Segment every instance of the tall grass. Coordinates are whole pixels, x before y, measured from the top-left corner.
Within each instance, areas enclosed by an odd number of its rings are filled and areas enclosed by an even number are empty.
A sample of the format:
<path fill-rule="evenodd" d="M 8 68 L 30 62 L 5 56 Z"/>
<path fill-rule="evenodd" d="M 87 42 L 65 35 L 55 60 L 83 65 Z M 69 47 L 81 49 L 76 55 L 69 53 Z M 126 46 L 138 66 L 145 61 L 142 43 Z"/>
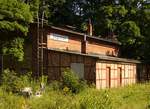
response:
<path fill-rule="evenodd" d="M 0 109 L 23 109 L 23 107 L 25 104 L 25 99 L 23 97 L 15 95 L 11 93 L 7 93 L 0 89 Z"/>
<path fill-rule="evenodd" d="M 20 95 L 21 89 L 25 87 L 32 87 L 33 91 L 33 93 L 40 89 L 40 83 L 46 82 L 44 78 L 38 81 L 33 80 L 30 75 L 18 75 L 14 72 L 9 70 L 5 70 L 3 74 L 2 79 L 0 90 L 0 109 L 150 109 L 150 83 L 140 84 L 136 84 L 124 87 L 116 88 L 112 89 L 98 90 L 94 88 L 89 87 L 86 83 L 85 81 L 81 81 L 73 72 L 69 70 L 65 70 L 61 79 L 61 81 L 55 81 L 45 88 L 44 94 L 40 97 L 33 96 L 29 98 L 24 98 L 24 97 Z"/>
<path fill-rule="evenodd" d="M 10 93 L 4 92 L 1 88 L 0 91 L 0 109 L 150 109 L 149 107 L 150 103 L 150 83 L 145 83 L 147 84 L 137 84 L 130 86 L 123 87 L 114 89 L 101 90 L 97 90 L 93 88 L 87 88 L 79 93 L 77 94 L 71 94 L 73 93 L 68 94 L 64 94 L 63 91 L 57 90 L 55 91 L 48 87 L 48 88 L 42 97 L 36 98 L 38 97 L 33 97 L 29 99 L 24 98 L 21 96 Z"/>

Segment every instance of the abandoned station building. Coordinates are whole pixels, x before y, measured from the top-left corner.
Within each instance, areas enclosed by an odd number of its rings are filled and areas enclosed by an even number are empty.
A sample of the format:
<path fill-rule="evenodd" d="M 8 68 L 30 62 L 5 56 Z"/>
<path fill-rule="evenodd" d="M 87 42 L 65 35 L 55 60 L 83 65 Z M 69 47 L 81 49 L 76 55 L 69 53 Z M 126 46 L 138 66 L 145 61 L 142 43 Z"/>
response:
<path fill-rule="evenodd" d="M 32 56 L 33 72 L 39 72 L 36 70 L 39 70 L 41 66 L 44 68 L 43 69 L 43 73 L 47 75 L 49 80 L 58 80 L 61 76 L 62 69 L 66 68 L 70 68 L 82 79 L 84 79 L 88 81 L 88 82 L 95 83 L 97 89 L 106 88 L 111 88 L 116 87 L 123 86 L 135 83 L 137 79 L 137 65 L 140 61 L 134 60 L 121 58 L 120 59 L 118 55 L 120 43 L 116 40 L 112 40 L 100 38 L 98 37 L 92 36 L 92 29 L 91 25 L 89 25 L 88 34 L 77 32 L 67 28 L 63 28 L 52 26 L 45 25 L 43 29 L 39 29 L 40 33 L 38 35 L 37 28 L 37 24 L 33 24 L 31 33 L 33 40 L 32 47 L 33 51 Z M 41 55 L 43 55 L 43 59 L 40 59 Z M 42 49 L 39 48 L 43 48 L 43 52 Z M 40 63 L 41 62 L 42 66 Z"/>

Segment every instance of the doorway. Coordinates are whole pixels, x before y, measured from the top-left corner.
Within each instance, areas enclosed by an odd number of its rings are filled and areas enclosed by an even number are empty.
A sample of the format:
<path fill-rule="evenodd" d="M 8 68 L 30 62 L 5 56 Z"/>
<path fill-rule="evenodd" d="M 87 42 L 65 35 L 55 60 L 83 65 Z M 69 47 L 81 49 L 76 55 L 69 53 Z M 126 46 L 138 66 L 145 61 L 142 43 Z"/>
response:
<path fill-rule="evenodd" d="M 122 71 L 121 67 L 118 67 L 117 71 L 118 73 L 118 86 L 122 86 Z"/>
<path fill-rule="evenodd" d="M 110 67 L 106 67 L 106 88 L 111 88 L 111 71 Z"/>

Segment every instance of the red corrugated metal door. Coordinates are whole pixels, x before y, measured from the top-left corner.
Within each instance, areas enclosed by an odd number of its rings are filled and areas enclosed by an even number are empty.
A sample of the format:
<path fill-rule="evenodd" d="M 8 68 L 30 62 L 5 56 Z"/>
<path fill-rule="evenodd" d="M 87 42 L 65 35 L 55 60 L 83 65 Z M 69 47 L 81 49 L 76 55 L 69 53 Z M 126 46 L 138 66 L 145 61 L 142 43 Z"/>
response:
<path fill-rule="evenodd" d="M 121 67 L 118 67 L 117 71 L 118 73 L 118 87 L 121 86 L 122 86 L 122 71 Z"/>
<path fill-rule="evenodd" d="M 110 67 L 107 67 L 106 70 L 106 86 L 107 88 L 111 88 L 111 71 Z"/>

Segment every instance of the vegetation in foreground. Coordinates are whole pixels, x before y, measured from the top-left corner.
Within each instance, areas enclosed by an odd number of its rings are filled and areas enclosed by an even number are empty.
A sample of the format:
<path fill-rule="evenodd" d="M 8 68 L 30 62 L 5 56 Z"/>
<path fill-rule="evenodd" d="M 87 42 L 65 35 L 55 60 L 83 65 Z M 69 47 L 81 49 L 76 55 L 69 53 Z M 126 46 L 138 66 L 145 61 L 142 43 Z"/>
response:
<path fill-rule="evenodd" d="M 139 84 L 137 85 L 130 86 L 123 88 L 114 89 L 108 90 L 97 90 L 93 88 L 88 88 L 81 92 L 77 94 L 64 94 L 64 92 L 63 91 L 59 91 L 53 90 L 49 87 L 48 88 L 44 94 L 40 97 L 37 97 L 25 98 L 21 96 L 15 94 L 4 92 L 1 88 L 0 93 L 0 109 L 149 109 L 150 101 L 150 93 L 149 88 L 150 90 L 150 84 L 145 84 L 141 85 Z"/>
<path fill-rule="evenodd" d="M 64 71 L 63 74 L 62 78 L 60 82 L 57 81 L 53 82 L 45 87 L 45 90 L 41 97 L 37 97 L 33 95 L 31 97 L 27 98 L 20 94 L 20 90 L 24 87 L 32 87 L 33 89 L 33 93 L 41 87 L 39 87 L 40 82 L 36 81 L 33 80 L 29 75 L 23 76 L 18 76 L 16 73 L 9 70 L 5 70 L 3 74 L 1 83 L 0 92 L 0 109 L 150 109 L 150 83 L 140 84 L 135 84 L 135 85 L 118 88 L 111 89 L 99 90 L 96 89 L 92 86 L 88 86 L 85 81 L 81 81 L 72 71 L 68 70 Z M 42 81 L 46 83 L 46 78 L 43 78 L 39 80 Z"/>

